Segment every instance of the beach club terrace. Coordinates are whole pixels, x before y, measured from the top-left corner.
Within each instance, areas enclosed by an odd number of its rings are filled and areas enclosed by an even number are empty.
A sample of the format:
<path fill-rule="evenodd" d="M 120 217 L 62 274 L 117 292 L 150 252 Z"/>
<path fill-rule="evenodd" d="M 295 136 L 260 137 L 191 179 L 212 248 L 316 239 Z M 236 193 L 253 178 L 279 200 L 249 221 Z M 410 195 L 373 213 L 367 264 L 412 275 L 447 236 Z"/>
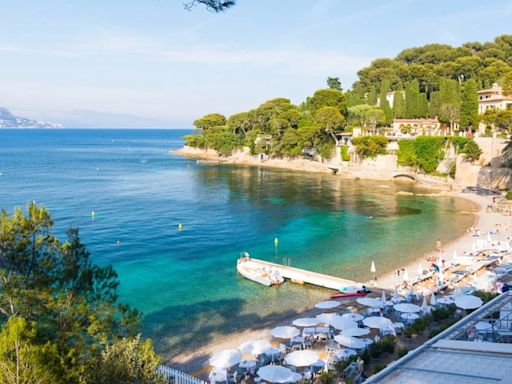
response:
<path fill-rule="evenodd" d="M 392 383 L 396 384 L 407 383 L 423 384 L 442 383 L 480 384 L 489 383 L 512 383 L 512 292 L 505 292 L 462 319 L 446 330 L 368 379 L 364 382 L 369 384 L 384 383 Z"/>

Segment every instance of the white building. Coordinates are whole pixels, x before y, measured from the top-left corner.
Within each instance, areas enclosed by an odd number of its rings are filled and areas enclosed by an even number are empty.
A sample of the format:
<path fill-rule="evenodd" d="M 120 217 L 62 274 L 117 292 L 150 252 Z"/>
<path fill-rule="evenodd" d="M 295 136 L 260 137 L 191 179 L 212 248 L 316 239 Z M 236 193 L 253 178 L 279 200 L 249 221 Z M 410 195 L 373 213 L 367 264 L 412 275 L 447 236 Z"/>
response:
<path fill-rule="evenodd" d="M 482 114 L 488 109 L 502 109 L 512 108 L 512 96 L 507 96 L 503 95 L 501 87 L 494 83 L 491 88 L 478 91 L 479 109 L 479 113 Z"/>

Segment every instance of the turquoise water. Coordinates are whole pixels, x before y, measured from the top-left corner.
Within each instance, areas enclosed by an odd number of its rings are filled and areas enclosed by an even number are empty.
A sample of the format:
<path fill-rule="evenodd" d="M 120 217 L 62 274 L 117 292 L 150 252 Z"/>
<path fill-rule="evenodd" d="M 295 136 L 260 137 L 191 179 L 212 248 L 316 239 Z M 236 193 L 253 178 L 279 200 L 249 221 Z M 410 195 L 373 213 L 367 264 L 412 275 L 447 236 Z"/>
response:
<path fill-rule="evenodd" d="M 241 250 L 248 250 L 252 256 L 278 262 L 284 257 L 291 259 L 292 265 L 357 280 L 370 279 L 370 264 L 374 259 L 379 273 L 389 271 L 431 249 L 437 238 L 446 242 L 463 232 L 472 223 L 472 215 L 464 212 L 472 208 L 468 202 L 451 198 L 401 196 L 397 191 L 414 191 L 411 185 L 377 182 L 351 181 L 327 174 L 315 174 L 245 167 L 196 165 L 195 161 L 171 155 L 167 152 L 183 145 L 180 137 L 188 131 L 152 130 L 0 130 L 0 207 L 8 210 L 34 200 L 47 206 L 55 218 L 58 233 L 62 234 L 68 226 L 78 226 L 96 262 L 113 264 L 121 277 L 121 299 L 144 312 L 145 335 L 153 337 L 159 351 L 169 356 L 197 347 L 213 339 L 249 327 L 264 327 L 278 314 L 292 314 L 309 307 L 329 293 L 324 290 L 287 284 L 280 288 L 264 288 L 236 275 L 236 260 Z M 279 237 L 279 248 L 274 247 L 274 237 Z M 97 213 L 95 219 L 90 218 L 92 209 Z M 178 223 L 183 223 L 183 231 L 178 231 Z"/>

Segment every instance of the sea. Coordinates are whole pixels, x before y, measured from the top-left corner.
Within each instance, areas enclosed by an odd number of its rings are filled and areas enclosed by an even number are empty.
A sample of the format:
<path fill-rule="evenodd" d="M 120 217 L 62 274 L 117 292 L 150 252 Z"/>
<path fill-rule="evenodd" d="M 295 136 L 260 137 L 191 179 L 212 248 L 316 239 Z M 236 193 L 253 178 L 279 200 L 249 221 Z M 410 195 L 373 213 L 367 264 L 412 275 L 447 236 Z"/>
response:
<path fill-rule="evenodd" d="M 152 338 L 158 352 L 170 358 L 245 329 L 266 327 L 278 316 L 293 316 L 327 298 L 331 292 L 324 289 L 287 283 L 280 287 L 266 288 L 243 278 L 236 273 L 236 260 L 244 250 L 254 257 L 360 281 L 371 279 L 370 265 L 374 261 L 378 274 L 390 271 L 432 250 L 437 239 L 445 243 L 461 235 L 472 222 L 474 206 L 468 201 L 451 197 L 431 197 L 410 194 L 428 192 L 403 183 L 343 179 L 336 175 L 308 173 L 259 167 L 224 165 L 204 165 L 170 153 L 183 145 L 182 136 L 191 132 L 187 130 L 34 129 L 20 130 L 1 129 L 0 134 L 0 208 L 10 212 L 33 201 L 48 208 L 55 222 L 54 232 L 63 238 L 68 227 L 77 227 L 95 262 L 102 265 L 112 264 L 120 277 L 120 300 L 143 312 L 144 336 Z"/>

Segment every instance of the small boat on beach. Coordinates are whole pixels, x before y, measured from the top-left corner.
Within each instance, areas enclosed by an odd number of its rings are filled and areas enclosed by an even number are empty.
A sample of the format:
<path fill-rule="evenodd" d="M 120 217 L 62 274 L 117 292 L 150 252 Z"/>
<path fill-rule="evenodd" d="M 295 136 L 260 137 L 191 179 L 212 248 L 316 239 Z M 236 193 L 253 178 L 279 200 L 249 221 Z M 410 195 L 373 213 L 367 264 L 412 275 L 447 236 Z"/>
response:
<path fill-rule="evenodd" d="M 251 260 L 247 252 L 243 252 L 241 257 L 237 260 L 237 272 L 246 278 L 253 281 L 268 287 L 275 285 L 281 285 L 284 281 L 283 277 L 278 273 L 280 272 L 271 268 L 259 268 L 249 261 Z"/>
<path fill-rule="evenodd" d="M 362 297 L 363 297 L 367 295 L 367 292 L 351 292 L 349 293 L 341 293 L 335 294 L 330 296 L 331 299 L 340 298 Z"/>

